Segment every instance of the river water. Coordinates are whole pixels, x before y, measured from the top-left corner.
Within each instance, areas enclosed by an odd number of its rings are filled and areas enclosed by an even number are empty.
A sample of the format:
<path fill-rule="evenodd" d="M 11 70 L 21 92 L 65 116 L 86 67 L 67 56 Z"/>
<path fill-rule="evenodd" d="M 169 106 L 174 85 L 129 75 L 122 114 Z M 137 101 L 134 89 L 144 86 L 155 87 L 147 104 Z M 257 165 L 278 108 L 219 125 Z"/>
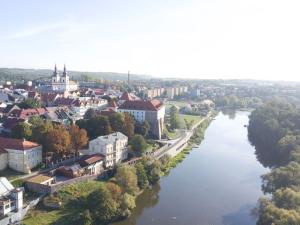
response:
<path fill-rule="evenodd" d="M 220 113 L 207 129 L 202 143 L 198 148 L 194 148 L 188 156 L 176 168 L 172 169 L 169 175 L 161 179 L 160 184 L 156 185 L 152 190 L 148 190 L 138 197 L 136 208 L 128 219 L 112 224 L 115 225 L 255 225 L 255 219 L 250 214 L 250 210 L 255 206 L 258 199 L 262 194 L 260 187 L 261 183 L 260 176 L 268 171 L 257 160 L 254 153 L 254 149 L 249 143 L 247 137 L 247 129 L 243 126 L 248 123 L 248 112 L 238 112 L 233 116 L 228 116 Z"/>

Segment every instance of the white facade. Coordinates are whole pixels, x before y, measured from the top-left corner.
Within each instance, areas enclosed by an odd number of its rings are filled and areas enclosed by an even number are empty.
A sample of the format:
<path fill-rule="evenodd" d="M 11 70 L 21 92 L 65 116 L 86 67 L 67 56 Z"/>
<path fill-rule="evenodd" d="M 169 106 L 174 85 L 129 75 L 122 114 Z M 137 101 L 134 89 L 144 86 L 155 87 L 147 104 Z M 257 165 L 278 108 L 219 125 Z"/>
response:
<path fill-rule="evenodd" d="M 89 142 L 89 145 L 88 154 L 92 154 L 99 153 L 105 156 L 105 167 L 112 167 L 124 160 L 127 159 L 128 153 L 128 147 L 127 149 L 128 141 L 128 137 L 123 134 L 119 132 L 117 132 L 112 134 L 104 136 L 101 136 Z"/>
<path fill-rule="evenodd" d="M 64 70 L 62 75 L 61 77 L 59 73 L 57 70 L 56 64 L 55 67 L 52 77 L 51 82 L 52 89 L 53 91 L 64 92 L 74 91 L 78 90 L 78 84 L 73 81 L 71 81 L 68 74 L 67 75 L 66 67 L 64 67 Z"/>
<path fill-rule="evenodd" d="M 9 181 L 4 177 L 0 177 L 0 215 L 5 215 L 13 211 L 17 211 L 23 208 L 23 189 L 19 188 L 15 189 Z"/>
<path fill-rule="evenodd" d="M 21 150 L 5 149 L 8 153 L 8 166 L 12 169 L 21 172 L 26 173 L 30 173 L 32 168 L 36 167 L 36 166 L 42 162 L 42 146 L 40 146 L 27 150 Z"/>
<path fill-rule="evenodd" d="M 146 111 L 144 110 L 140 110 L 124 109 L 119 109 L 116 111 L 124 113 L 128 113 L 132 115 L 135 119 L 136 120 L 140 122 L 144 122 L 146 118 Z"/>

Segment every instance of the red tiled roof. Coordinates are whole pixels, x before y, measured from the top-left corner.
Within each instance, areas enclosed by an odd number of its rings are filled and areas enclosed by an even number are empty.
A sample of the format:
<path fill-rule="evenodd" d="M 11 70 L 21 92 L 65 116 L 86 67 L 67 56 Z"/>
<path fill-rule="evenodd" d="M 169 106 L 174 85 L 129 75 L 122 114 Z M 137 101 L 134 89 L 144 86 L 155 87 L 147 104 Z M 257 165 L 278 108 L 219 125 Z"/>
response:
<path fill-rule="evenodd" d="M 83 156 L 83 157 L 80 164 L 84 166 L 89 165 L 90 165 L 99 161 L 104 160 L 104 156 L 100 154 L 95 154 L 91 155 Z"/>
<path fill-rule="evenodd" d="M 14 117 L 22 119 L 27 119 L 33 116 L 39 116 L 44 114 L 48 111 L 44 108 L 37 108 L 35 109 L 15 109 L 10 112 L 8 116 L 10 117 Z"/>
<path fill-rule="evenodd" d="M 41 101 L 44 102 L 54 102 L 56 98 L 60 96 L 58 93 L 45 93 L 41 94 Z"/>
<path fill-rule="evenodd" d="M 131 95 L 127 92 L 123 92 L 122 96 L 121 96 L 120 100 L 127 101 L 132 101 L 133 99 Z"/>
<path fill-rule="evenodd" d="M 40 146 L 40 145 L 34 142 L 27 141 L 22 139 L 18 139 L 8 138 L 0 137 L 0 148 L 2 151 L 6 149 L 10 149 L 23 151 L 32 149 L 33 148 Z"/>
<path fill-rule="evenodd" d="M 135 101 L 127 101 L 123 103 L 120 107 L 120 109 L 125 109 L 140 110 L 157 111 L 162 107 L 163 103 L 158 100 L 145 101 L 141 100 L 137 100 Z"/>

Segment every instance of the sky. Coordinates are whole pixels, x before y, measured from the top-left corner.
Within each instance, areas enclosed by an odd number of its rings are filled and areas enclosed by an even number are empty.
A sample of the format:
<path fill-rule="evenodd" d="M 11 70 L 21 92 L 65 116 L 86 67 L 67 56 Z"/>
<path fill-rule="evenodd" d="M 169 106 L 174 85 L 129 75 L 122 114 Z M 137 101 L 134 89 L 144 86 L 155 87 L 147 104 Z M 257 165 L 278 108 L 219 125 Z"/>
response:
<path fill-rule="evenodd" d="M 294 0 L 146 0 L 53 0 L 49 1 L 33 0 L 0 0 L 0 67 L 27 68 L 53 68 L 55 63 L 62 69 L 64 62 L 69 70 L 113 72 L 125 72 L 130 71 L 135 74 L 146 74 L 158 77 L 167 77 L 209 79 L 233 79 L 295 80 L 300 81 L 300 0 Z"/>

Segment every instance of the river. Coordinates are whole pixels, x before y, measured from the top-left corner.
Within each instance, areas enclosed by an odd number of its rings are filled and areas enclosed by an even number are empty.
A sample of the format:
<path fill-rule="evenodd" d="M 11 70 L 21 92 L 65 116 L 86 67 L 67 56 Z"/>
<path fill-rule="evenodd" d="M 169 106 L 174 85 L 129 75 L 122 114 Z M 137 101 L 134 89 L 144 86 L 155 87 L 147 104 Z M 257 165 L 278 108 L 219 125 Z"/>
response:
<path fill-rule="evenodd" d="M 112 224 L 115 225 L 255 225 L 255 219 L 250 214 L 250 210 L 255 206 L 258 199 L 262 194 L 260 187 L 261 183 L 260 176 L 268 171 L 257 160 L 254 153 L 254 148 L 249 143 L 247 137 L 247 129 L 243 126 L 248 123 L 248 112 L 238 112 L 233 116 L 228 116 L 220 113 L 210 125 L 206 131 L 204 140 L 198 148 L 194 148 L 186 158 L 176 168 L 172 169 L 169 175 L 161 179 L 160 184 L 154 186 L 152 190 L 147 190 L 137 198 L 137 206 L 130 217 L 128 219 Z"/>

